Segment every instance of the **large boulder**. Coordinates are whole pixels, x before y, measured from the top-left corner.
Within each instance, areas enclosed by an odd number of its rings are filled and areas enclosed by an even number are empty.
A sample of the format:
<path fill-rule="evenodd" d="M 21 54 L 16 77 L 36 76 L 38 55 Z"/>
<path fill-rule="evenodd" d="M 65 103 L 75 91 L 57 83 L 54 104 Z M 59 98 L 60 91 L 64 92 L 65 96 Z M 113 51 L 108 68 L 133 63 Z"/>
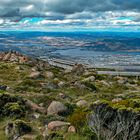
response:
<path fill-rule="evenodd" d="M 31 68 L 32 72 L 35 72 L 39 70 L 37 66 L 35 66 Z"/>
<path fill-rule="evenodd" d="M 88 106 L 88 102 L 85 100 L 81 100 L 79 101 L 75 104 L 79 107 L 87 107 Z"/>
<path fill-rule="evenodd" d="M 50 79 L 54 78 L 54 76 L 53 72 L 49 71 L 47 71 L 45 75 L 46 75 L 46 77 Z"/>
<path fill-rule="evenodd" d="M 74 126 L 70 126 L 68 129 L 68 132 L 71 133 L 76 133 L 76 128 Z"/>
<path fill-rule="evenodd" d="M 53 121 L 48 124 L 48 129 L 52 131 L 61 130 L 67 127 L 67 129 L 69 125 L 70 127 L 70 123 L 61 121 Z"/>
<path fill-rule="evenodd" d="M 33 72 L 28 76 L 31 78 L 35 79 L 40 77 L 41 75 L 42 74 L 38 71 L 34 72 Z"/>
<path fill-rule="evenodd" d="M 65 82 L 61 81 L 58 83 L 59 88 L 60 87 L 61 88 L 65 86 Z"/>
<path fill-rule="evenodd" d="M 67 111 L 67 107 L 65 105 L 60 102 L 56 101 L 52 101 L 52 102 L 49 106 L 47 110 L 47 114 L 49 115 L 58 114 L 65 113 Z"/>
<path fill-rule="evenodd" d="M 95 81 L 95 77 L 94 76 L 90 76 L 90 77 L 84 79 L 83 82 L 94 82 Z"/>

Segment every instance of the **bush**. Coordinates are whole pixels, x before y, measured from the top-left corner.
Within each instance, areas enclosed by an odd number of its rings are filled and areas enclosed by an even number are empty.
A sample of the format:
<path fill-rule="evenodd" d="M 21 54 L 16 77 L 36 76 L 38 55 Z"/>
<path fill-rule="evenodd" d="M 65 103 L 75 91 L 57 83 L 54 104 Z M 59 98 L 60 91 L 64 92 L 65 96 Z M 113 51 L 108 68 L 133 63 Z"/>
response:
<path fill-rule="evenodd" d="M 24 106 L 17 103 L 8 103 L 3 107 L 2 114 L 5 116 L 15 117 L 18 118 L 26 116 L 25 115 L 25 107 Z"/>
<path fill-rule="evenodd" d="M 86 122 L 86 117 L 88 113 L 88 111 L 82 108 L 80 108 L 76 109 L 68 118 L 68 121 L 77 128 L 79 128 L 83 126 Z"/>
<path fill-rule="evenodd" d="M 140 112 L 139 112 L 134 109 L 139 109 L 140 105 L 140 100 L 138 99 L 131 99 L 129 100 L 122 100 L 117 102 L 113 102 L 105 101 L 93 105 L 93 113 L 88 116 L 88 121 L 89 125 L 93 131 L 96 135 L 98 140 L 107 140 L 111 139 L 120 140 L 125 139 L 129 140 L 140 139 L 140 125 L 139 127 L 140 121 Z"/>
<path fill-rule="evenodd" d="M 4 94 L 0 94 L 0 114 L 1 116 L 14 117 L 18 118 L 24 116 L 25 114 L 25 105 L 23 100 L 21 100 L 23 99 L 17 96 L 11 96 L 10 94 L 6 94 L 2 93 Z"/>
<path fill-rule="evenodd" d="M 66 117 L 67 115 L 71 115 L 76 107 L 76 105 L 75 104 L 65 103 L 65 105 L 68 109 L 66 113 L 65 112 Z"/>
<path fill-rule="evenodd" d="M 80 136 L 79 134 L 69 134 L 66 136 L 66 140 L 90 140 L 84 136 Z"/>

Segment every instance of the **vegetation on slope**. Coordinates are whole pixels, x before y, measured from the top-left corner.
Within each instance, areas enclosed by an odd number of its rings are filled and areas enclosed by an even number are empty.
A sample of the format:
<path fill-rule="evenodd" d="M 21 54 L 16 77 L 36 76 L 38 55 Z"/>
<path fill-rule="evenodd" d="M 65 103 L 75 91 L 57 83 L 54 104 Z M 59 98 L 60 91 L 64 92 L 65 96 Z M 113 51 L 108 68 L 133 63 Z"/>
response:
<path fill-rule="evenodd" d="M 91 70 L 85 69 L 80 65 L 69 72 L 63 69 L 51 66 L 46 62 L 30 59 L 21 63 L 18 58 L 20 55 L 14 54 L 18 61 L 11 61 L 11 59 L 0 61 L 0 125 L 0 133 L 3 140 L 18 137 L 25 139 L 41 140 L 44 139 L 56 140 L 60 139 L 73 140 L 89 140 L 106 139 L 119 140 L 123 139 L 122 133 L 124 133 L 124 129 L 116 136 L 113 135 L 117 134 L 116 130 L 122 122 L 123 126 L 126 119 L 126 123 L 130 121 L 129 117 L 132 118 L 133 127 L 131 126 L 136 133 L 133 133 L 133 137 L 139 138 L 138 132 L 139 131 L 139 122 L 134 120 L 135 116 L 139 116 L 140 106 L 140 90 L 139 86 L 140 80 L 133 77 L 126 77 L 102 75 L 96 74 L 95 70 Z M 127 139 L 131 140 L 132 135 L 131 133 L 127 135 Z M 98 122 L 102 124 L 99 131 L 95 127 L 99 126 Z M 101 118 L 108 119 L 103 121 Z M 113 116 L 119 116 L 119 119 Z M 97 115 L 101 116 L 97 119 Z M 16 123 L 17 121 L 23 123 Z M 129 130 L 126 126 L 125 129 Z M 115 119 L 110 118 L 111 116 Z M 138 126 L 136 127 L 136 122 Z M 115 131 L 110 131 L 111 129 Z M 137 127 L 138 131 L 136 131 Z"/>

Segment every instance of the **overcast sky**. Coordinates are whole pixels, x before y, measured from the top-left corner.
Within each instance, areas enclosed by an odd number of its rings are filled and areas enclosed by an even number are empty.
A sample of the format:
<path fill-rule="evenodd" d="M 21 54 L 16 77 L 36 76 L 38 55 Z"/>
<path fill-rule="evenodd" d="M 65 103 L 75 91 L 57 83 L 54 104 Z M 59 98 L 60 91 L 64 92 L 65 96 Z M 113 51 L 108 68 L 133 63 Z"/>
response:
<path fill-rule="evenodd" d="M 139 31 L 140 27 L 140 0 L 0 0 L 0 30 L 49 30 L 104 30 L 108 30 L 135 31 Z"/>

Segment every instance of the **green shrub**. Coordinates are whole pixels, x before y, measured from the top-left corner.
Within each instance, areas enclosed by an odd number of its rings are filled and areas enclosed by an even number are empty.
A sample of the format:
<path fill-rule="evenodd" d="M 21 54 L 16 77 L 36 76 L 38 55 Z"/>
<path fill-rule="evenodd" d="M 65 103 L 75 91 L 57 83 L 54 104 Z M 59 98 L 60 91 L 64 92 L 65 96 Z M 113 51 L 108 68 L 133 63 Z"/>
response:
<path fill-rule="evenodd" d="M 14 117 L 19 118 L 20 117 L 24 117 L 25 115 L 25 108 L 22 104 L 21 106 L 19 103 L 12 102 L 14 103 L 8 103 L 3 107 L 2 114 L 5 116 Z"/>
<path fill-rule="evenodd" d="M 83 126 L 86 122 L 86 117 L 88 113 L 88 111 L 82 108 L 80 108 L 76 109 L 68 118 L 68 121 L 77 128 L 79 128 Z"/>
<path fill-rule="evenodd" d="M 13 96 L 9 94 L 3 94 L 5 93 L 1 94 L 0 95 L 0 114 L 1 116 L 14 117 L 21 117 L 25 115 L 25 105 L 23 99 L 17 96 Z"/>
<path fill-rule="evenodd" d="M 63 115 L 67 115 L 65 116 L 70 115 L 71 115 L 76 107 L 76 104 L 66 103 L 65 104 L 65 105 L 68 109 L 66 113 Z"/>
<path fill-rule="evenodd" d="M 84 136 L 78 135 L 80 134 L 67 134 L 66 138 L 64 139 L 67 140 L 90 140 Z"/>
<path fill-rule="evenodd" d="M 125 110 L 137 112 L 140 112 L 140 99 L 128 99 L 124 100 L 121 100 L 116 102 L 104 101 L 102 102 L 104 103 L 115 109 L 121 110 Z"/>

